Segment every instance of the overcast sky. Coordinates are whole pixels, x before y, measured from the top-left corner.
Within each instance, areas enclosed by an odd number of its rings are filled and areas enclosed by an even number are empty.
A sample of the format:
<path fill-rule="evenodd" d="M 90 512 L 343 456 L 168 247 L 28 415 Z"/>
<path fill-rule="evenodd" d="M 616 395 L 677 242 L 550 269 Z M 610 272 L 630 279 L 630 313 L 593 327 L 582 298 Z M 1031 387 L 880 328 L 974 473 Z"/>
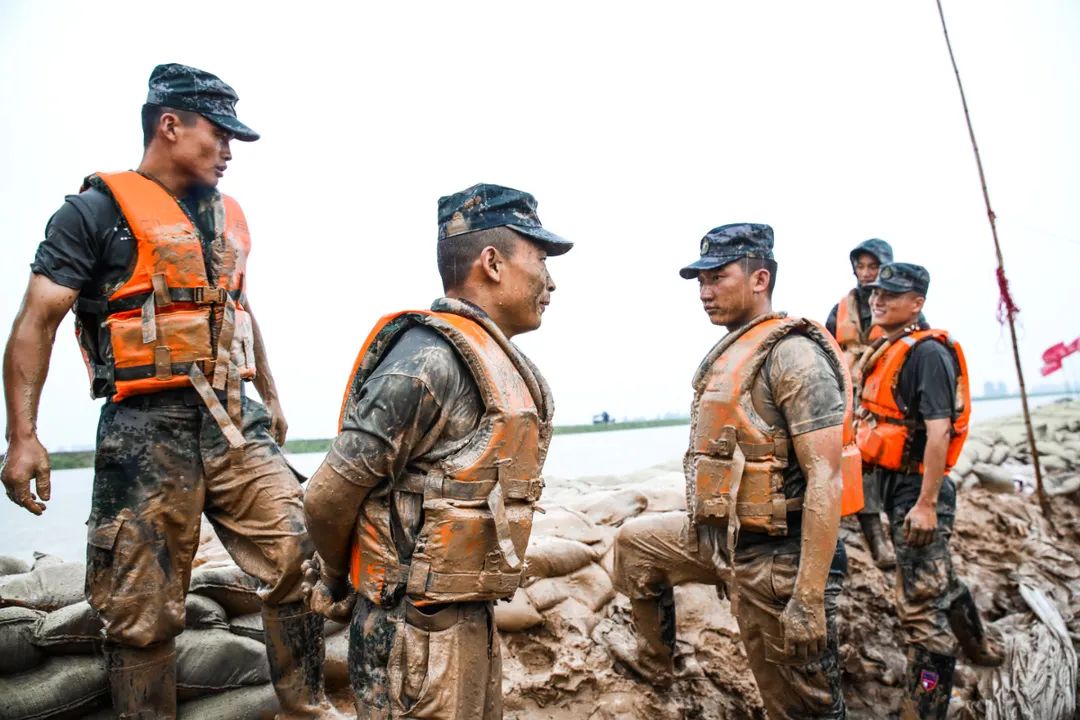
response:
<path fill-rule="evenodd" d="M 933 325 L 950 329 L 966 348 L 976 394 L 987 380 L 1015 384 L 1008 334 L 996 321 L 995 260 L 970 144 L 933 0 L 828 2 L 606 3 L 231 3 L 187 1 L 181 4 L 6 1 L 0 4 L 0 212 L 4 227 L 0 273 L 0 322 L 6 339 L 48 218 L 91 171 L 133 169 L 142 155 L 139 114 L 150 70 L 159 62 L 181 62 L 213 71 L 238 90 L 238 116 L 264 135 L 258 143 L 233 143 L 234 158 L 220 187 L 243 204 L 253 234 L 249 294 L 263 330 L 294 439 L 334 433 L 340 397 L 360 342 L 379 315 L 406 307 L 426 307 L 441 291 L 434 260 L 436 198 L 482 181 L 507 185 L 535 193 L 544 225 L 578 243 L 572 252 L 548 262 L 558 287 L 540 330 L 518 340 L 554 386 L 558 424 L 586 422 L 603 409 L 618 417 L 687 412 L 690 378 L 701 356 L 724 332 L 710 325 L 699 304 L 696 283 L 680 280 L 676 269 L 696 257 L 702 234 L 720 224 L 753 220 L 774 226 L 779 269 L 776 308 L 821 319 L 853 282 L 847 252 L 864 238 L 881 237 L 893 244 L 897 259 L 925 264 L 933 275 L 926 311 Z M 945 0 L 946 13 L 973 114 L 1021 323 L 1022 355 L 1030 386 L 1038 384 L 1042 349 L 1080 334 L 1074 308 L 1080 243 L 1075 207 L 1080 191 L 1080 5 L 1071 0 Z M 69 318 L 60 330 L 41 407 L 39 435 L 50 449 L 92 445 L 99 401 L 91 401 Z"/>

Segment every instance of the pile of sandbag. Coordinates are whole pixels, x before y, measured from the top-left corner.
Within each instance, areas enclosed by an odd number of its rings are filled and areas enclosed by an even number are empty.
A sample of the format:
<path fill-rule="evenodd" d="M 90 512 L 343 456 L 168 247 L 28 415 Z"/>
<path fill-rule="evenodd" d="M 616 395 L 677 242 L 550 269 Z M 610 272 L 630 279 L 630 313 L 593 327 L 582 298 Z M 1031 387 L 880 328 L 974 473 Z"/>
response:
<path fill-rule="evenodd" d="M 0 558 L 0 635 L 0 720 L 57 718 L 112 717 L 106 671 L 101 653 L 102 631 L 101 621 L 83 598 L 85 566 L 46 556 L 38 558 L 32 567 L 11 558 Z M 176 638 L 179 717 L 195 720 L 260 718 L 277 709 L 263 638 L 261 602 L 256 592 L 258 582 L 230 562 L 211 531 L 204 528 L 203 540 L 186 601 L 186 630 Z M 337 626 L 327 628 L 327 684 L 332 688 L 346 684 L 347 632 Z"/>
<path fill-rule="evenodd" d="M 978 484 L 997 492 L 1029 492 L 1035 487 L 1030 447 L 1022 415 L 989 420 L 972 428 L 959 459 L 952 471 L 953 480 L 961 487 L 970 488 Z M 1047 492 L 1051 495 L 1069 494 L 1080 490 L 1080 401 L 1063 400 L 1036 408 L 1031 412 L 1032 426 Z"/>

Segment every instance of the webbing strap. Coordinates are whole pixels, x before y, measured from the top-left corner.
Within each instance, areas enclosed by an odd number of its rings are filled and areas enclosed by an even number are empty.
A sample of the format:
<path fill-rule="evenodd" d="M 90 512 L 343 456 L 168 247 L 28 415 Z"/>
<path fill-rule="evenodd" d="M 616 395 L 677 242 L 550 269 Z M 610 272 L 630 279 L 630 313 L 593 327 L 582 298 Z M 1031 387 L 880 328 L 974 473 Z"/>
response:
<path fill-rule="evenodd" d="M 427 562 L 414 560 L 407 587 L 407 594 L 417 597 L 434 594 L 479 595 L 489 595 L 510 596 L 515 592 L 520 582 L 520 572 L 502 573 L 498 572 L 452 573 L 442 573 L 433 571 Z"/>
<path fill-rule="evenodd" d="M 488 495 L 487 503 L 493 519 L 500 551 L 507 565 L 513 570 L 521 570 L 521 561 L 514 546 L 506 513 L 502 484 L 497 484 Z"/>
<path fill-rule="evenodd" d="M 142 343 L 149 344 L 156 342 L 157 336 L 155 300 L 154 295 L 150 294 L 146 298 L 141 310 L 141 323 Z"/>
<path fill-rule="evenodd" d="M 189 370 L 189 378 L 193 386 L 200 396 L 218 425 L 231 448 L 235 450 L 244 446 L 245 442 L 243 435 L 224 408 L 210 384 L 196 362 Z"/>
<path fill-rule="evenodd" d="M 729 501 L 729 507 L 737 507 L 738 495 L 745 469 L 746 459 L 741 447 L 737 445 L 732 455 L 732 461 L 734 468 L 730 478 L 732 478 L 728 493 Z M 729 513 L 727 528 L 727 545 L 729 556 L 733 558 L 740 527 L 740 521 L 737 512 Z"/>
<path fill-rule="evenodd" d="M 214 389 L 225 390 L 229 372 L 231 372 L 231 349 L 235 327 L 236 305 L 234 300 L 230 296 L 224 305 L 222 325 L 219 333 L 213 385 Z"/>
<path fill-rule="evenodd" d="M 442 497 L 458 500 L 484 500 L 499 480 L 462 481 L 446 477 L 440 472 L 434 471 L 428 475 L 409 473 L 401 476 L 394 484 L 395 490 L 423 495 L 427 491 L 430 497 Z M 505 479 L 501 480 L 505 500 L 525 500 L 531 502 L 539 501 L 544 485 L 543 478 L 519 479 Z"/>

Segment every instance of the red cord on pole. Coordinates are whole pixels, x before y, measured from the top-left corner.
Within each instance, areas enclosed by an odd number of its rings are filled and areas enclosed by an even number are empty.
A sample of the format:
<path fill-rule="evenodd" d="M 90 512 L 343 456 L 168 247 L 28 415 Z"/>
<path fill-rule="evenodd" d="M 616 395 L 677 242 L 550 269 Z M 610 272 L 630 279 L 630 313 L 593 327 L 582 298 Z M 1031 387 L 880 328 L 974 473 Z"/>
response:
<path fill-rule="evenodd" d="M 1009 282 L 1005 274 L 1004 268 L 999 266 L 996 271 L 997 280 L 999 288 L 998 315 L 999 324 L 1003 324 L 1008 320 L 1014 319 L 1019 312 L 1019 308 L 1016 304 L 1011 295 L 1009 287 Z"/>

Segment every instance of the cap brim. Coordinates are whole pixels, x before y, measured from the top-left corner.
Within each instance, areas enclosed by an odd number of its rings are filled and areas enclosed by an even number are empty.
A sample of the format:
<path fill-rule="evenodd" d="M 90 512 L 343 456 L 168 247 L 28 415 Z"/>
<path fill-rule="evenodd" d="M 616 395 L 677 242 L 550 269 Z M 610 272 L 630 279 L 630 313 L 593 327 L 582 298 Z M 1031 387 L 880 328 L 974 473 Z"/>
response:
<path fill-rule="evenodd" d="M 926 295 L 927 290 L 922 288 L 891 285 L 890 283 L 878 280 L 860 287 L 871 290 L 878 289 L 888 292 L 899 293 L 914 292 L 921 295 Z"/>
<path fill-rule="evenodd" d="M 701 271 L 717 269 L 743 257 L 739 256 L 732 257 L 728 256 L 724 257 L 704 256 L 679 271 L 680 276 L 684 279 L 693 279 L 697 277 Z"/>
<path fill-rule="evenodd" d="M 555 256 L 563 254 L 567 252 L 572 248 L 574 243 L 563 238 L 541 227 L 529 227 L 518 225 L 507 225 L 517 232 L 526 236 L 539 244 L 545 249 L 549 256 Z"/>
<path fill-rule="evenodd" d="M 246 142 L 257 141 L 261 136 L 249 127 L 234 117 L 224 115 L 203 113 L 203 116 L 215 124 L 227 130 L 238 140 Z"/>

